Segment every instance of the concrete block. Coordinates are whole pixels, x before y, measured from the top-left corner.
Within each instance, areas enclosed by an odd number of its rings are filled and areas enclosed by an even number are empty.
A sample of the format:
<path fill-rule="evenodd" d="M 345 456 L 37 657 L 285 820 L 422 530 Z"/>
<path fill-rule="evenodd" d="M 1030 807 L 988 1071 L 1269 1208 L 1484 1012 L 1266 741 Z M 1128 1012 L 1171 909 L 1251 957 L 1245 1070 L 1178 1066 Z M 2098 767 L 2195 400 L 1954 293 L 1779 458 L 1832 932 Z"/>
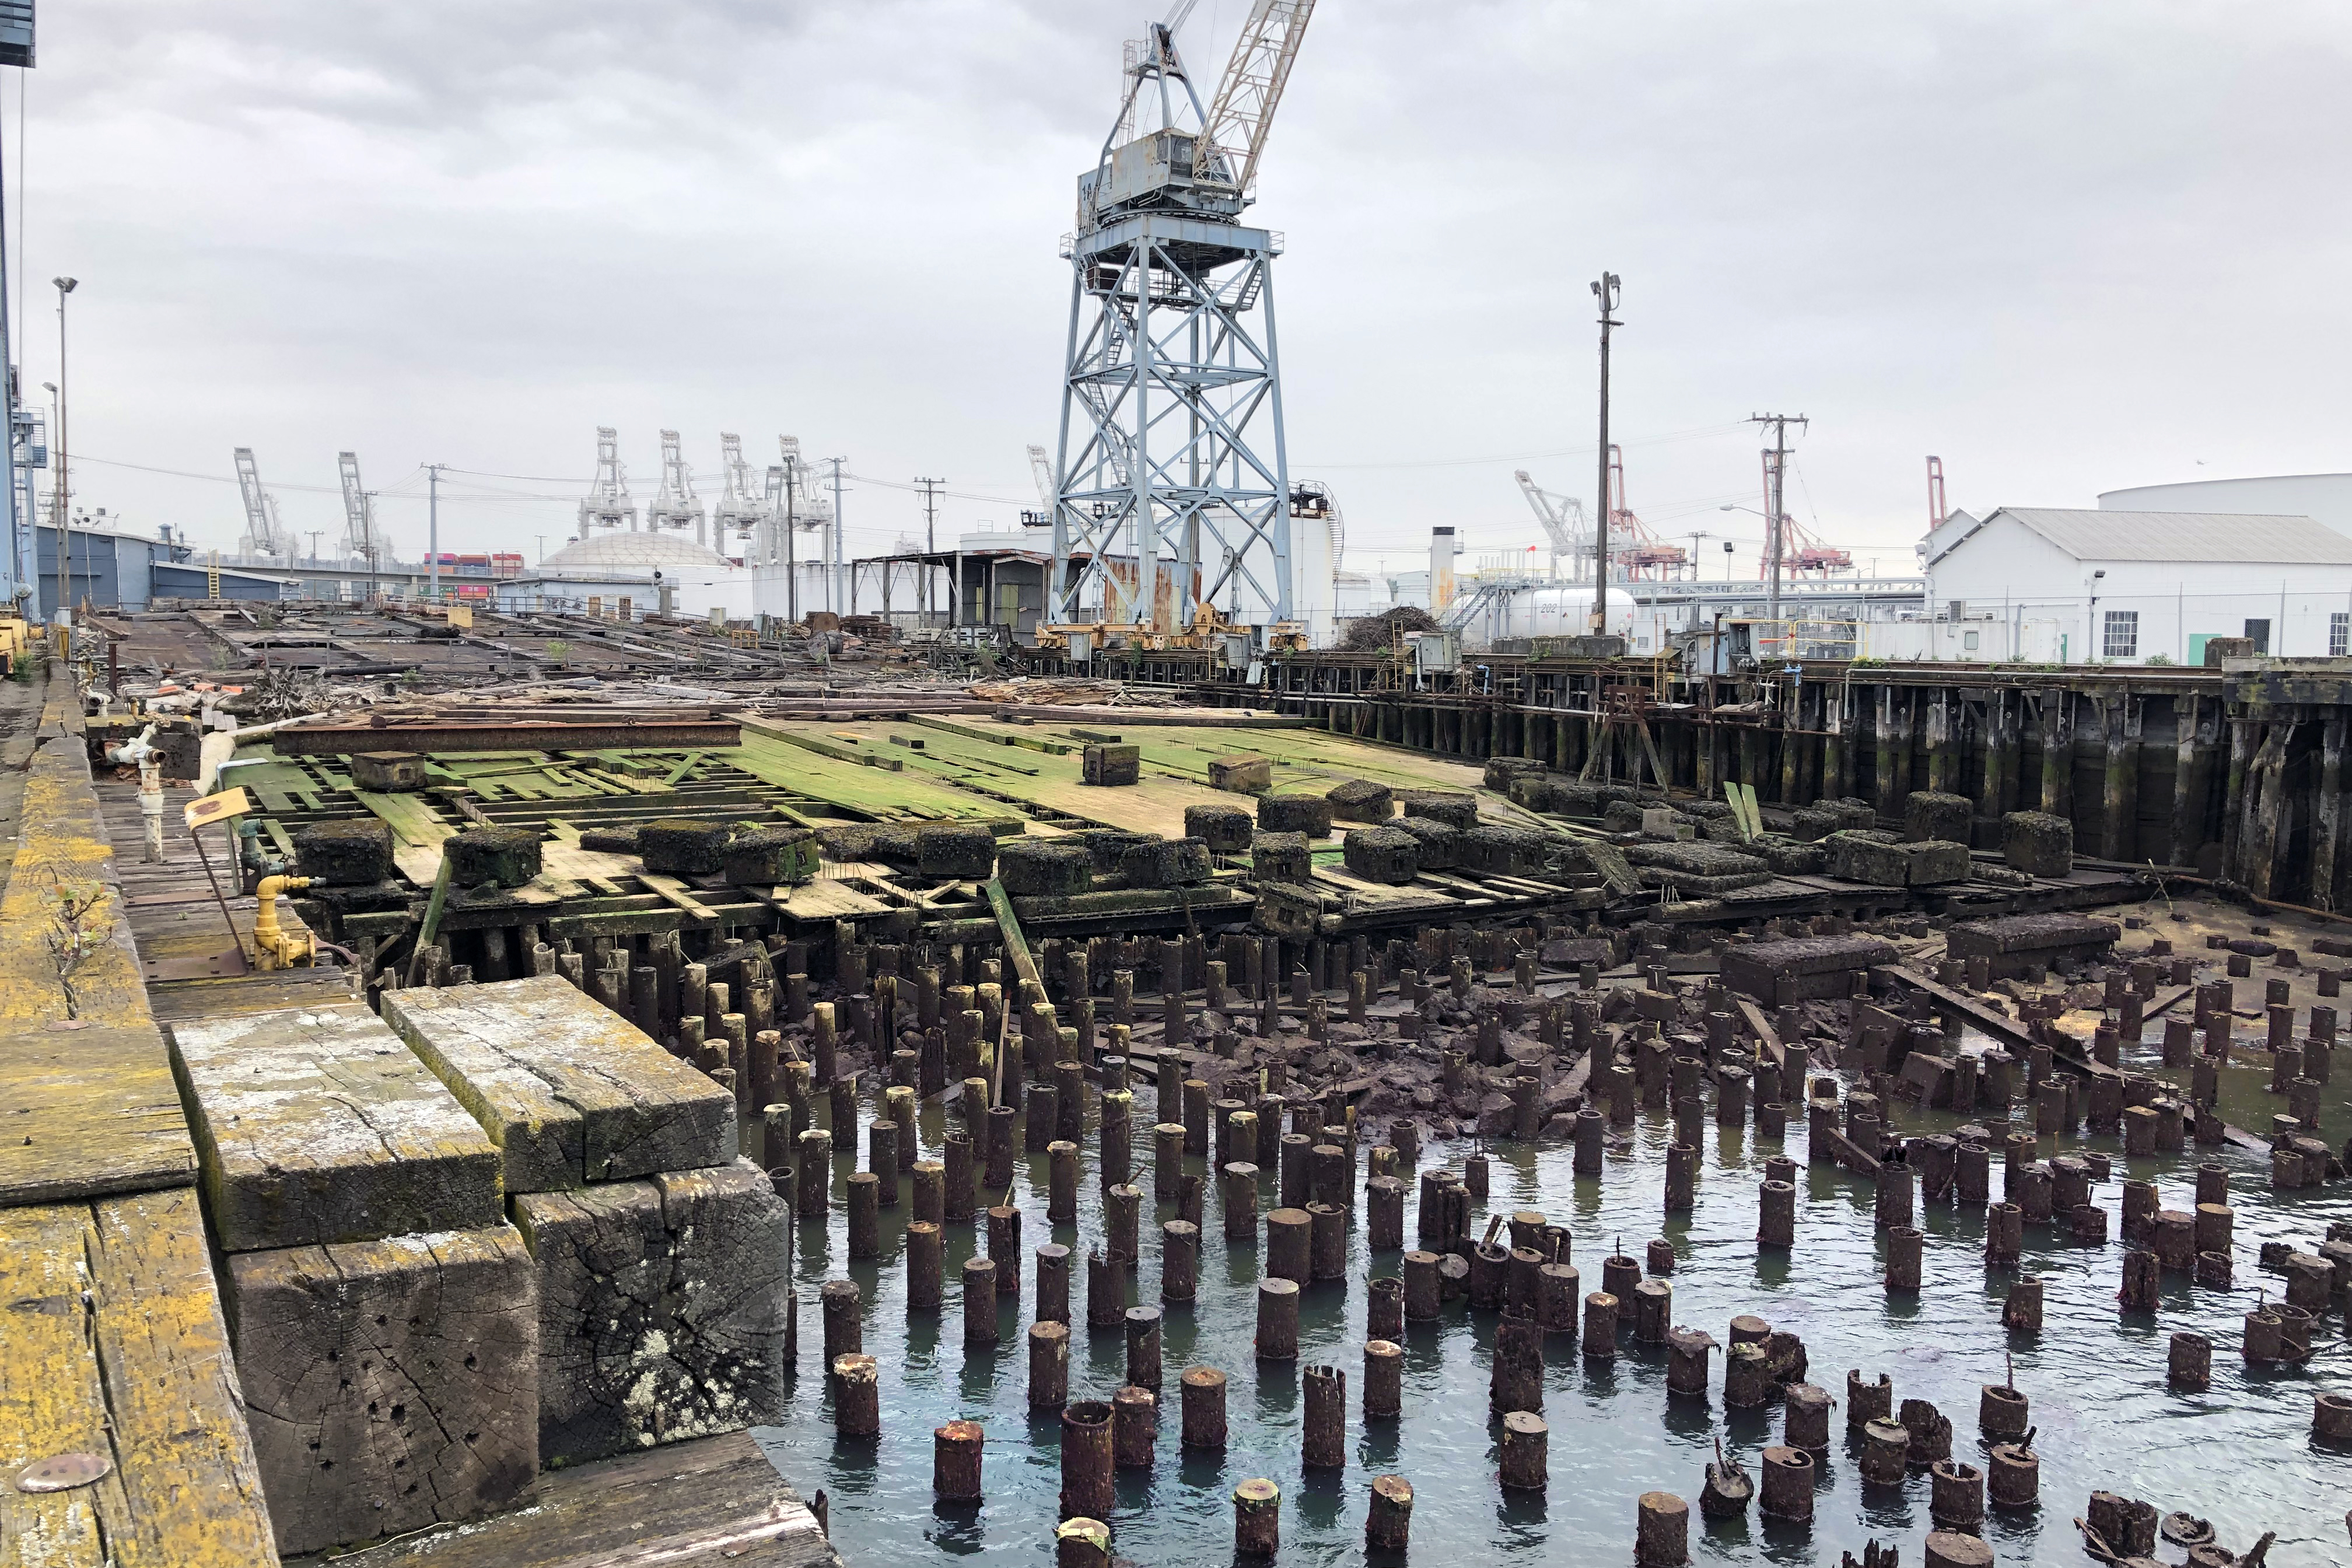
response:
<path fill-rule="evenodd" d="M 425 759 L 420 754 L 394 752 L 355 753 L 350 758 L 352 784 L 357 790 L 378 793 L 405 793 L 422 789 L 425 782 Z"/>
<path fill-rule="evenodd" d="M 236 1254 L 226 1260 L 223 1306 L 278 1552 L 286 1557 L 479 1516 L 509 1504 L 536 1476 L 539 1466 L 539 1305 L 532 1262 L 517 1231 L 502 1222 L 489 1227 Z"/>
<path fill-rule="evenodd" d="M 1188 837 L 1174 839 L 1155 838 L 1130 847 L 1123 858 L 1120 869 L 1131 886 L 1139 888 L 1167 888 L 1192 885 L 1208 881 L 1213 866 L 1204 839 Z"/>
<path fill-rule="evenodd" d="M 1305 834 L 1282 832 L 1258 832 L 1253 839 L 1253 874 L 1258 880 L 1303 884 L 1311 881 L 1312 864 L 1310 846 Z"/>
<path fill-rule="evenodd" d="M 2072 820 L 2042 812 L 2017 812 L 2003 816 L 2001 847 L 2005 863 L 2013 868 L 2036 877 L 2062 878 L 2072 874 L 2074 852 Z"/>
<path fill-rule="evenodd" d="M 1851 994 L 1852 976 L 1874 965 L 1895 963 L 1900 955 L 1893 944 L 1876 937 L 1852 933 L 1844 936 L 1796 938 L 1737 945 L 1725 950 L 1721 963 L 1722 980 L 1728 989 L 1760 1001 L 1773 1001 L 1778 982 L 1784 978 L 1794 981 L 1798 1000 L 1845 997 Z"/>
<path fill-rule="evenodd" d="M 730 886 L 757 888 L 813 881 L 821 865 L 816 834 L 807 828 L 778 825 L 740 830 L 725 846 L 721 874 Z"/>
<path fill-rule="evenodd" d="M 935 822 L 923 825 L 916 830 L 916 862 L 922 876 L 982 880 L 993 873 L 997 852 L 996 837 L 986 826 L 975 823 Z"/>
<path fill-rule="evenodd" d="M 1442 822 L 1463 830 L 1475 826 L 1477 820 L 1477 803 L 1475 795 L 1461 792 L 1428 790 L 1407 790 L 1395 793 L 1403 815 Z"/>
<path fill-rule="evenodd" d="M 1383 824 L 1394 815 L 1393 793 L 1389 786 L 1363 779 L 1351 779 L 1336 785 L 1325 794 L 1329 803 L 1336 819 Z"/>
<path fill-rule="evenodd" d="M 517 1197 L 514 1215 L 535 1268 L 538 1318 L 538 1441 L 543 1464 L 567 1464 L 781 1419 L 787 1400 L 790 1215 L 762 1172 L 740 1160 L 719 1168 Z"/>
<path fill-rule="evenodd" d="M 2001 917 L 1956 922 L 1948 932 L 1948 953 L 1955 959 L 1986 958 L 1994 978 L 2014 978 L 2035 965 L 2047 966 L 2063 960 L 2090 962 L 2106 958 L 2120 935 L 2120 927 L 2113 921 L 2065 912 Z"/>
<path fill-rule="evenodd" d="M 1489 758 L 1485 764 L 1483 779 L 1484 787 L 1507 795 L 1512 780 L 1520 776 L 1544 773 L 1544 765 L 1537 760 L 1524 757 L 1497 756 Z"/>
<path fill-rule="evenodd" d="M 1391 827 L 1354 828 L 1346 834 L 1343 843 L 1346 868 L 1351 873 L 1365 879 L 1386 884 L 1401 884 L 1412 881 L 1420 870 L 1420 841 L 1412 834 Z"/>
<path fill-rule="evenodd" d="M 735 1106 L 729 1091 L 664 1049 L 630 1023 L 554 974 L 484 984 L 400 990 L 384 994 L 383 1017 L 499 1147 L 505 1191 L 511 1194 L 576 1187 L 588 1184 L 727 1163 L 736 1153 Z"/>
<path fill-rule="evenodd" d="M 1021 840 L 1005 843 L 999 854 L 997 877 L 1007 893 L 1016 896 L 1068 896 L 1089 891 L 1095 865 L 1091 852 L 1086 846 L 1066 840 Z"/>
<path fill-rule="evenodd" d="M 1847 825 L 1837 813 L 1813 808 L 1793 812 L 1791 819 L 1791 836 L 1802 843 L 1817 843 Z"/>
<path fill-rule="evenodd" d="M 733 823 L 693 817 L 667 817 L 642 824 L 637 834 L 639 851 L 647 872 L 684 877 L 713 876 L 724 871 L 726 847 L 734 831 Z M 863 858 L 836 854 L 839 858 Z"/>
<path fill-rule="evenodd" d="M 1846 831 L 1834 834 L 1826 843 L 1828 874 L 1845 879 L 1888 887 L 1922 886 L 1967 879 L 1971 864 L 1966 845 L 1950 841 L 1886 842 L 1893 836 Z"/>
<path fill-rule="evenodd" d="M 1647 885 L 1668 887 L 1681 893 L 1711 896 L 1769 880 L 1769 865 L 1758 856 L 1709 841 L 1635 844 L 1624 851 L 1626 861 L 1637 868 Z"/>
<path fill-rule="evenodd" d="M 1254 812 L 1239 805 L 1186 805 L 1183 820 L 1186 836 L 1201 838 L 1213 854 L 1223 855 L 1247 852 L 1255 828 Z"/>
<path fill-rule="evenodd" d="M 1464 870 L 1474 873 L 1514 877 L 1529 875 L 1544 869 L 1549 841 L 1545 834 L 1530 829 L 1492 824 L 1477 826 L 1459 833 L 1457 843 L 1458 864 Z"/>
<path fill-rule="evenodd" d="M 1091 785 L 1114 786 L 1132 785 L 1139 783 L 1140 763 L 1140 747 L 1134 744 L 1093 743 L 1086 746 L 1082 753 L 1082 783 Z"/>
<path fill-rule="evenodd" d="M 1773 835 L 1767 835 L 1748 843 L 1748 851 L 1763 858 L 1775 876 L 1819 875 L 1826 863 L 1826 852 L 1820 844 L 1801 841 Z"/>
<path fill-rule="evenodd" d="M 363 886 L 383 881 L 395 873 L 390 826 L 371 816 L 364 818 L 312 824 L 298 827 L 292 836 L 299 874 L 337 886 Z"/>
<path fill-rule="evenodd" d="M 1256 794 L 1270 789 L 1272 782 L 1272 763 L 1269 758 L 1250 756 L 1228 756 L 1210 760 L 1209 779 L 1211 788 L 1236 793 Z"/>
<path fill-rule="evenodd" d="M 1966 796 L 1932 791 L 1916 791 L 1907 796 L 1905 803 L 1906 821 L 1905 838 L 1911 841 L 1947 840 L 1967 844 L 1971 842 L 1975 804 Z"/>
<path fill-rule="evenodd" d="M 449 863 L 451 886 L 459 888 L 493 887 L 510 889 L 524 887 L 540 875 L 541 865 L 541 837 L 537 831 L 518 827 L 476 827 L 455 834 L 441 843 L 442 853 Z"/>
<path fill-rule="evenodd" d="M 1159 835 L 1110 828 L 1087 829 L 1069 836 L 1063 841 L 1082 844 L 1088 849 L 1094 874 L 1108 877 L 1118 874 L 1127 851 L 1136 845 L 1153 841 Z"/>
<path fill-rule="evenodd" d="M 1458 867 L 1461 829 L 1437 819 L 1407 814 L 1389 825 L 1395 830 L 1412 835 L 1420 844 L 1420 867 L 1426 871 Z"/>
<path fill-rule="evenodd" d="M 1332 802 L 1319 795 L 1265 795 L 1257 797 L 1257 823 L 1260 829 L 1268 832 L 1301 833 L 1313 839 L 1327 837 L 1331 830 L 1334 816 Z"/>
<path fill-rule="evenodd" d="M 501 1220 L 500 1153 L 476 1121 L 383 1020 L 356 1003 L 171 1025 L 173 1070 L 188 1116 L 216 1245 L 232 1253 L 496 1225 Z"/>

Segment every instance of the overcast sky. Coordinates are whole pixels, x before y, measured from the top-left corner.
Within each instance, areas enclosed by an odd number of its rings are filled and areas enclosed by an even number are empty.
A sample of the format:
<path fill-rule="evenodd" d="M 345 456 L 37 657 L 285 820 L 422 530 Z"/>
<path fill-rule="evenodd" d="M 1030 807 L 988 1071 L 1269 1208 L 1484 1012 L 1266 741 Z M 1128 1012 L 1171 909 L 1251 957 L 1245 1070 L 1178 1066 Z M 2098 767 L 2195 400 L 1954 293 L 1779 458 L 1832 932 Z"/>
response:
<path fill-rule="evenodd" d="M 1732 536 L 1750 571 L 1759 483 L 1753 413 L 1808 414 L 1790 505 L 1825 539 L 1905 571 L 1925 520 L 1924 456 L 1941 455 L 1954 507 L 2094 505 L 2099 489 L 2189 478 L 2342 469 L 2352 335 L 2350 8 L 2335 0 L 1969 0 L 1969 4 L 1321 0 L 1269 144 L 1253 220 L 1287 234 L 1277 272 L 1293 475 L 1330 483 L 1347 513 L 1349 566 L 1408 565 L 1435 522 L 1458 526 L 1472 555 L 1540 537 L 1511 472 L 1588 500 L 1593 492 L 1594 331 L 1588 282 L 1607 268 L 1624 279 L 1615 403 L 1633 509 L 1663 533 Z M 415 0 L 394 5 L 289 0 L 80 0 L 42 7 L 39 68 L 2 83 L 24 385 L 57 378 L 56 274 L 70 274 L 76 499 L 227 548 L 241 531 L 230 449 L 249 444 L 294 527 L 341 530 L 334 455 L 354 448 L 404 558 L 424 542 L 421 462 L 571 483 L 450 477 L 444 548 L 552 549 L 568 532 L 599 423 L 618 426 L 640 503 L 655 488 L 657 429 L 678 427 L 709 498 L 722 428 L 763 468 L 782 431 L 848 461 L 851 548 L 884 549 L 921 522 L 915 475 L 951 481 L 942 526 L 1006 525 L 1034 496 L 1023 449 L 1055 432 L 1070 284 L 1055 247 L 1117 104 L 1120 44 L 1166 7 L 1089 0 Z M 1247 0 L 1202 0 L 1179 41 L 1204 81 L 1220 72 Z"/>

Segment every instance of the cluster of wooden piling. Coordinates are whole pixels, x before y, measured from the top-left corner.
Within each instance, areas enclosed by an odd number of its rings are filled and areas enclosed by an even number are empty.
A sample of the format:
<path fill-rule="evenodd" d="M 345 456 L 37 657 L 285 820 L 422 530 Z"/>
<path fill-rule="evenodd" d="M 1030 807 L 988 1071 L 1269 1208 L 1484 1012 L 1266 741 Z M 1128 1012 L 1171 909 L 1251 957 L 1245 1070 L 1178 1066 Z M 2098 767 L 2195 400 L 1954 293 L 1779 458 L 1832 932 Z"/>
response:
<path fill-rule="evenodd" d="M 1126 1382 L 1107 1399 L 1073 1398 L 1068 1378 L 1072 1257 L 1058 1244 L 1035 1248 L 1028 1400 L 1062 1415 L 1066 1558 L 1108 1547 L 1106 1494 L 1110 1472 L 1151 1464 L 1161 1387 L 1160 1311 L 1195 1301 L 1210 1185 L 1224 1236 L 1265 1248 L 1255 1303 L 1257 1359 L 1297 1361 L 1301 1289 L 1346 1278 L 1350 1227 L 1398 1270 L 1372 1282 L 1360 1393 L 1365 1420 L 1397 1417 L 1405 1323 L 1440 1318 L 1450 1300 L 1500 1313 L 1490 1372 L 1502 1487 L 1537 1490 L 1549 1483 L 1541 1390 L 1547 1342 L 1571 1339 L 1585 1360 L 1612 1358 L 1622 1333 L 1665 1349 L 1670 1392 L 1705 1396 L 1713 1337 L 1672 1321 L 1673 1248 L 1604 1259 L 1589 1292 L 1564 1228 L 1521 1212 L 1472 1234 L 1488 1162 L 1422 1170 L 1419 1124 L 1398 1117 L 1370 1148 L 1353 1103 L 1367 1084 L 1295 1084 L 1281 1020 L 1303 1016 L 1310 1041 L 1329 1023 L 1320 987 L 1345 978 L 1353 1023 L 1393 984 L 1398 1041 L 1367 1031 L 1358 1052 L 1434 1051 L 1449 1089 L 1505 1085 L 1509 1134 L 1567 1136 L 1578 1175 L 1599 1173 L 1612 1134 L 1649 1108 L 1675 1119 L 1661 1195 L 1669 1215 L 1705 1202 L 1699 1148 L 1706 1121 L 1778 1138 L 1789 1102 L 1804 1096 L 1810 1160 L 1869 1178 L 1890 1291 L 1927 1289 L 1920 1203 L 1982 1207 L 1989 1266 L 2013 1268 L 2031 1226 L 2104 1246 L 2109 1213 L 2092 1195 L 2114 1173 L 2103 1152 L 2039 1157 L 2041 1142 L 2092 1129 L 2162 1155 L 2220 1127 L 2208 1095 L 2178 1096 L 2116 1066 L 2122 1026 L 2077 1060 L 2033 1017 L 2018 1049 L 1958 1054 L 1950 966 L 1931 982 L 1907 973 L 1846 1003 L 1842 1037 L 1821 1041 L 1821 1015 L 1783 998 L 1770 1015 L 1714 983 L 1685 992 L 1669 977 L 1663 936 L 1635 931 L 1622 945 L 1650 969 L 1647 987 L 1601 992 L 1591 962 L 1575 977 L 1586 994 L 1545 998 L 1530 952 L 1511 942 L 1353 943 L 1092 942 L 929 965 L 842 934 L 835 982 L 869 984 L 876 1005 L 814 1001 L 803 947 L 781 943 L 785 1003 L 763 1131 L 776 1182 L 810 1221 L 824 1215 L 835 1146 L 856 1125 L 860 1083 L 840 1025 L 887 1077 L 845 1197 L 852 1258 L 879 1254 L 879 1215 L 913 1184 L 907 1258 L 909 1310 L 942 1310 L 941 1227 L 985 1224 L 986 1251 L 964 1264 L 961 1306 L 967 1340 L 994 1342 L 1000 1298 L 1021 1294 L 1023 1210 L 1011 1201 L 1017 1143 L 1044 1161 L 1048 1225 L 1075 1224 L 1090 1164 L 1104 1232 L 1086 1261 L 1087 1327 L 1126 1335 Z M 1991 1507 L 2030 1503 L 2038 1463 L 2020 1417 L 1979 1468 L 1951 1460 L 1948 1423 L 1924 1403 L 1859 1400 L 1848 1391 L 1865 1479 L 1929 1475 L 1932 1513 L 1944 1534 L 1966 1534 Z M 1743 1317 L 1732 1324 L 1722 1387 L 1729 1406 L 1782 1403 L 1786 1431 L 1762 1458 L 1761 1511 L 1785 1521 L 1807 1520 L 1833 1400 L 1802 1378 L 1802 1348 Z M 2163 1273 L 2228 1283 L 2232 1221 L 2219 1165 L 2207 1165 L 2193 1212 L 2164 1210 L 2152 1183 L 2126 1182 L 2120 1212 L 2126 1310 L 2152 1309 Z M 1922 1078 L 1983 1118 L 1946 1135 L 1895 1136 L 1895 1043 L 1941 1069 Z M 1346 1371 L 1307 1367 L 1302 1463 L 1334 1464 L 1345 1456 Z M 1185 1447 L 1224 1447 L 1226 1373 L 1196 1365 L 1176 1374 Z M 1802 1245 L 1795 1161 L 1773 1157 L 1758 1191 L 1759 1249 Z M 835 1348 L 828 1315 L 827 1354 L 843 1434 L 878 1418 L 861 1348 Z M 2295 1301 L 2247 1315 L 2247 1355 L 2293 1358 L 2313 1308 Z M 2352 1238 L 2286 1264 L 2291 1296 L 2341 1300 Z M 938 1434 L 942 1500 L 976 1490 L 979 1437 L 954 1423 Z M 1235 1489 L 1235 1542 L 1278 1541 L 1280 1496 L 1270 1481 Z M 1410 1531 L 1411 1483 L 1388 1476 L 1373 1483 L 1367 1537 L 1401 1540 Z M 952 1083 L 957 1113 L 935 1161 L 916 1146 L 914 1102 Z M 1662 1492 L 1638 1509 L 1642 1562 L 1664 1561 L 1683 1505 Z M 1252 1079 L 1217 1068 L 1232 1048 L 1206 1014 L 1244 1021 L 1255 1004 L 1261 1044 Z M 2210 1375 L 2210 1343 L 2179 1335 L 2168 1368 L 2176 1387 L 2194 1390 Z M 2016 1278 L 2000 1316 L 2012 1332 L 2040 1328 L 2043 1281 Z M 1134 963 L 1159 966 L 1160 1040 L 1139 1040 Z M 1157 1239 L 1161 1304 L 1126 1306 L 1126 1274 Z M 2230 997 L 2218 982 L 2199 992 L 2201 1035 L 2225 1051 Z M 1151 1203 L 1175 1216 L 1146 1226 L 1138 1141 L 1147 1141 Z M 2317 1009 L 2308 1037 L 2322 1072 L 2335 1019 Z M 2321 1400 L 2314 1430 L 2344 1429 L 2352 1404 Z M 1810 1070 L 1816 1049 L 1833 1051 L 1853 1081 Z M 2128 1003 L 2147 978 L 2136 964 L 2108 986 Z M 1508 1045 L 1520 1026 L 1539 1035 L 1540 1061 Z M 1510 974 L 1508 991 L 1487 992 L 1479 971 Z M 1987 1436 L 2006 1396 L 1985 1392 Z M 831 1129 L 814 1125 L 818 1098 L 830 1100 Z"/>

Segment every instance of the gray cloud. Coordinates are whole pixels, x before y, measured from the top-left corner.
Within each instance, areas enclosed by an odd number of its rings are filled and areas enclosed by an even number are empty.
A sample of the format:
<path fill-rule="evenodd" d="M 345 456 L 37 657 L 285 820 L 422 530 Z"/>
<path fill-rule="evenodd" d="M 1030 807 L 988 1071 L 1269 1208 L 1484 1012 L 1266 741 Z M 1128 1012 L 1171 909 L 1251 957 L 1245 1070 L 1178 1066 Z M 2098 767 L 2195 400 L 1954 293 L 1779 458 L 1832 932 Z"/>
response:
<path fill-rule="evenodd" d="M 1770 407 L 1811 415 L 1793 497 L 1830 538 L 1904 564 L 1923 515 L 1922 455 L 1944 457 L 1956 504 L 2087 504 L 2099 488 L 2204 474 L 2343 468 L 2346 68 L 2352 23 L 2322 3 L 1781 4 L 1323 0 L 1272 142 L 1255 216 L 1289 237 L 1278 279 L 1294 471 L 1328 478 L 1348 507 L 1351 555 L 1416 551 L 1432 521 L 1466 527 L 1474 552 L 1536 539 L 1509 470 L 1591 497 L 1591 278 L 1607 267 L 1626 279 L 1617 405 L 1633 506 L 1662 528 L 1752 536 L 1757 457 L 1744 416 Z M 426 459 L 509 474 L 586 475 L 593 425 L 620 425 L 637 484 L 650 489 L 655 429 L 676 426 L 706 471 L 725 427 L 765 463 L 782 429 L 880 479 L 930 473 L 1015 502 L 1029 492 L 1021 447 L 1053 432 L 1068 283 L 1053 247 L 1116 102 L 1118 48 L 1146 11 L 1066 0 L 352 5 L 107 0 L 47 11 L 30 99 L 28 272 L 80 276 L 74 301 L 75 446 L 94 457 L 227 476 L 230 447 L 251 444 L 299 527 L 335 526 L 333 452 L 351 446 L 384 485 Z M 90 465 L 79 496 L 227 545 L 237 528 L 233 488 Z M 570 510 L 463 484 L 443 538 L 529 549 L 564 533 Z M 905 492 L 867 486 L 849 502 L 854 544 L 884 546 L 920 516 Z M 1184 39 L 1197 73 L 1221 67 L 1244 0 L 1202 0 Z M 54 376 L 53 300 L 31 290 L 26 382 Z M 394 500 L 386 513 L 403 544 L 421 542 L 422 507 Z M 954 500 L 952 521 L 1009 521 L 1012 506 Z"/>

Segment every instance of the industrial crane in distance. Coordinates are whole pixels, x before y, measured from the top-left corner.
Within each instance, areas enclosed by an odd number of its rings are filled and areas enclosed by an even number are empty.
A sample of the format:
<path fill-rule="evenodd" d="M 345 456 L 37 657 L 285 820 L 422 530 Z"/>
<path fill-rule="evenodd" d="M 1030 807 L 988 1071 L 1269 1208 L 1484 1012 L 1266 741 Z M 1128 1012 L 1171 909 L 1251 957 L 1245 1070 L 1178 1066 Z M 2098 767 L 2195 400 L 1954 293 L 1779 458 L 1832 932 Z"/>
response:
<path fill-rule="evenodd" d="M 234 448 L 235 468 L 246 517 L 246 531 L 239 542 L 242 556 L 292 559 L 295 553 L 293 540 L 279 524 L 275 499 L 262 486 L 253 448 Z"/>
<path fill-rule="evenodd" d="M 1251 202 L 1268 133 L 1313 12 L 1313 0 L 1254 0 L 1215 92 L 1202 103 L 1174 41 L 1195 0 L 1184 0 L 1127 51 L 1121 103 L 1094 165 L 1078 175 L 1076 226 L 1061 247 L 1072 268 L 1072 314 L 1051 510 L 1053 561 L 1043 635 L 1089 629 L 1162 647 L 1249 626 L 1253 649 L 1300 634 L 1325 635 L 1332 614 L 1328 519 L 1297 529 L 1285 452 L 1270 270 L 1281 237 L 1239 222 Z"/>

